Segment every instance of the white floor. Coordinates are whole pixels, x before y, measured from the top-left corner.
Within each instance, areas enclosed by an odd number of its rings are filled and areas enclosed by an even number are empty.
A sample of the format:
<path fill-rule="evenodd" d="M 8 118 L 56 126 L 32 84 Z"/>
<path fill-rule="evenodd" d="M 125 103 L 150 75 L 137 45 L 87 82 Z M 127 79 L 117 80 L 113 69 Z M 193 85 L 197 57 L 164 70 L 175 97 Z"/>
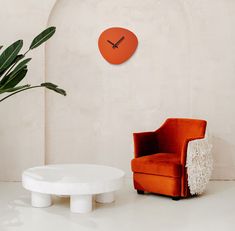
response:
<path fill-rule="evenodd" d="M 69 211 L 69 199 L 55 197 L 53 206 L 41 209 L 30 207 L 30 194 L 22 188 L 20 183 L 0 183 L 0 231 L 83 231 L 89 231 L 93 230 L 106 231 L 145 231 L 149 230 L 168 231 L 175 230 L 186 231 L 211 231 L 209 230 L 218 231 L 235 231 L 235 181 L 211 181 L 208 186 L 206 193 L 202 196 L 184 200 L 177 201 L 173 201 L 169 198 L 150 194 L 146 195 L 137 195 L 133 189 L 131 181 L 127 180 L 124 188 L 116 193 L 116 202 L 104 205 L 93 203 L 94 208 L 93 212 L 86 214 L 74 214 Z"/>

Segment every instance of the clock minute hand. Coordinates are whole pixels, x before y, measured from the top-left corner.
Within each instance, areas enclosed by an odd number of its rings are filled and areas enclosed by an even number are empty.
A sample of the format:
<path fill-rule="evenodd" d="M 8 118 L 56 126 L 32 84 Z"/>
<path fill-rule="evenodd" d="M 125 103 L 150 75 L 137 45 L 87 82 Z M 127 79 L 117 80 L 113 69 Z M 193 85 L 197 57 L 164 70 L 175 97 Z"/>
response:
<path fill-rule="evenodd" d="M 126 37 L 122 36 L 122 37 L 113 45 L 117 47 L 117 45 Z"/>

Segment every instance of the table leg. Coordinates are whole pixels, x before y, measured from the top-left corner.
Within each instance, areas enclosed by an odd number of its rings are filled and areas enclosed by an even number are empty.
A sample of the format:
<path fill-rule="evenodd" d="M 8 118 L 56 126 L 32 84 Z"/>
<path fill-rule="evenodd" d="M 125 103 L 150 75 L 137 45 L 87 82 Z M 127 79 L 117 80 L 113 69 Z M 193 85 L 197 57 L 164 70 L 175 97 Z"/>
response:
<path fill-rule="evenodd" d="M 76 213 L 86 213 L 92 211 L 92 195 L 71 195 L 70 198 L 70 208 L 71 212 Z"/>
<path fill-rule="evenodd" d="M 51 195 L 47 194 L 44 194 L 36 192 L 31 192 L 31 205 L 34 207 L 47 207 L 51 206 L 52 202 L 51 204 Z"/>
<path fill-rule="evenodd" d="M 110 203 L 114 201 L 114 192 L 109 192 L 105 193 L 97 194 L 95 200 L 97 201 L 95 202 L 102 203 Z"/>

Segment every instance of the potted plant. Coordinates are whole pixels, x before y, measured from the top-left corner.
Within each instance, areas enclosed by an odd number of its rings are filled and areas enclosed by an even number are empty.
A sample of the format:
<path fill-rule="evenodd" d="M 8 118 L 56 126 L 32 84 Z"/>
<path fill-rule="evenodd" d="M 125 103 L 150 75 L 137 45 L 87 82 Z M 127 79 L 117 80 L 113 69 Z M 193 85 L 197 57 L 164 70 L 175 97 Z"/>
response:
<path fill-rule="evenodd" d="M 34 38 L 30 46 L 26 52 L 20 53 L 23 46 L 23 40 L 18 40 L 6 48 L 0 55 L 0 94 L 8 94 L 0 99 L 0 103 L 1 102 L 14 95 L 20 92 L 31 89 L 43 87 L 54 91 L 60 94 L 65 96 L 66 94 L 65 90 L 61 89 L 55 84 L 49 82 L 45 82 L 38 85 L 31 86 L 30 84 L 20 85 L 20 83 L 25 77 L 27 73 L 28 69 L 28 64 L 31 60 L 31 58 L 26 58 L 26 54 L 30 51 L 34 49 L 39 46 L 52 37 L 56 30 L 56 27 L 49 27 Z M 1 50 L 3 46 L 0 46 L 0 50 Z"/>

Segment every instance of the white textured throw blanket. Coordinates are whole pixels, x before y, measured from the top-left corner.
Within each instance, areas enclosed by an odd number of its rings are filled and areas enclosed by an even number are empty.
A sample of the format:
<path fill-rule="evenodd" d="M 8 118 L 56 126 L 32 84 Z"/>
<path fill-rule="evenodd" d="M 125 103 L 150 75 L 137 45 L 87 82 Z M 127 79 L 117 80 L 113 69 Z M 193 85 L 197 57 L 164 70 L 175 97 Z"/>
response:
<path fill-rule="evenodd" d="M 188 184 L 190 191 L 190 192 L 193 196 L 195 194 L 199 194 L 203 193 L 209 180 L 210 179 L 213 167 L 213 160 L 211 151 L 212 147 L 208 140 L 208 136 L 206 135 L 204 139 L 199 139 L 191 141 L 188 143 L 186 164 L 188 176 Z"/>

